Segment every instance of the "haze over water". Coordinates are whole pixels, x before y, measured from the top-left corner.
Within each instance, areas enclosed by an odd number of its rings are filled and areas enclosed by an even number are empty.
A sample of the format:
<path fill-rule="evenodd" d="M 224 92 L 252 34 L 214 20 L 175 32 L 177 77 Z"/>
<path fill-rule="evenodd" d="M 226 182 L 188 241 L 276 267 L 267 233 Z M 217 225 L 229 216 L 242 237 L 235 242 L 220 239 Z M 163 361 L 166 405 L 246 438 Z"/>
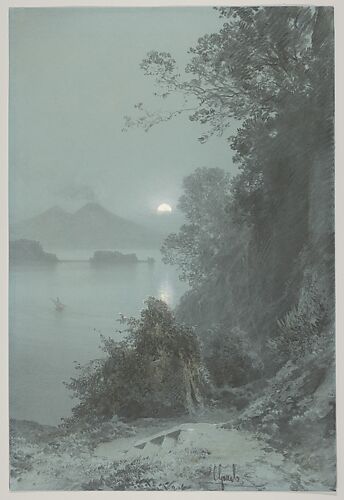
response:
<path fill-rule="evenodd" d="M 152 266 L 145 263 L 98 268 L 94 268 L 87 262 L 61 263 L 51 267 L 22 265 L 12 266 L 10 277 L 10 380 L 10 417 L 31 420 L 46 424 L 57 425 L 61 417 L 69 415 L 71 408 L 75 403 L 62 382 L 77 374 L 74 368 L 73 361 L 85 362 L 101 356 L 99 332 L 107 336 L 120 336 L 114 331 L 121 326 L 117 321 L 120 314 L 137 316 L 143 307 L 144 300 L 149 296 L 160 298 L 173 307 L 187 288 L 185 284 L 179 281 L 177 271 L 172 267 L 163 264 L 157 251 L 153 256 L 157 262 Z M 55 311 L 51 298 L 58 297 L 67 307 L 61 312 Z M 69 254 L 57 254 L 61 258 L 87 258 L 85 254 Z M 144 253 L 137 251 L 138 258 L 145 258 L 153 252 Z"/>
<path fill-rule="evenodd" d="M 104 226 L 93 221 L 93 216 L 80 218 L 61 227 L 65 217 L 60 210 L 44 224 L 40 218 L 33 231 L 28 219 L 37 217 L 56 205 L 72 215 L 87 203 L 99 204 L 111 213 L 162 235 L 177 231 L 185 218 L 176 205 L 182 191 L 183 178 L 199 167 L 210 165 L 236 172 L 226 137 L 214 137 L 202 145 L 198 139 L 204 131 L 202 125 L 189 121 L 188 112 L 148 132 L 136 127 L 123 134 L 124 116 L 133 114 L 138 101 L 156 113 L 161 109 L 161 100 L 155 96 L 155 88 L 139 66 L 150 50 L 172 52 L 182 73 L 189 59 L 188 50 L 203 34 L 216 31 L 222 24 L 213 8 L 185 8 L 181 17 L 179 9 L 73 9 L 12 9 L 10 15 L 9 187 L 10 201 L 10 227 L 21 225 L 21 232 L 11 236 L 13 240 L 23 238 L 39 241 L 45 251 L 56 253 L 61 260 L 72 257 L 59 251 L 58 246 L 80 244 L 76 230 L 95 237 L 93 250 L 124 250 L 118 244 L 105 242 L 107 234 L 117 234 L 116 228 L 106 225 L 104 240 L 96 237 L 94 229 Z M 11 267 L 10 284 L 10 416 L 54 424 L 69 412 L 73 402 L 62 383 L 74 374 L 73 360 L 85 362 L 99 355 L 99 336 L 94 329 L 110 334 L 117 325 L 118 313 L 137 315 L 150 294 L 174 306 L 185 289 L 172 267 L 162 265 L 158 257 L 154 268 L 140 262 L 137 266 L 93 269 L 86 263 L 62 263 L 53 268 Z M 171 111 L 184 105 L 183 97 L 170 95 L 163 108 Z M 166 203 L 172 206 L 172 213 L 168 220 L 157 213 L 157 206 Z M 68 307 L 61 313 L 56 312 L 50 299 L 58 297 Z M 78 257 L 89 258 L 93 253 L 88 251 Z M 148 256 L 137 250 L 139 259 Z M 124 243 L 135 248 L 136 243 Z"/>

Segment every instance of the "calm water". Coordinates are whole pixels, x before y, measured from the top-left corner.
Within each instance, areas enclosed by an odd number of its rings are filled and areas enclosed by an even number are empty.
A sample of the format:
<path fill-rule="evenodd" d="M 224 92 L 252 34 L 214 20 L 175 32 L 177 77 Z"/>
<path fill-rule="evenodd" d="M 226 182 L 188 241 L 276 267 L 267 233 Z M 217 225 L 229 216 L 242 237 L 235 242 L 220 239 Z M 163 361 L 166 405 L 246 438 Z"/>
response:
<path fill-rule="evenodd" d="M 87 263 L 62 263 L 53 268 L 22 266 L 12 266 L 10 275 L 10 416 L 16 418 L 33 420 L 48 424 L 57 424 L 62 416 L 69 416 L 71 407 L 76 402 L 71 400 L 69 392 L 62 383 L 78 373 L 74 371 L 73 360 L 84 362 L 102 355 L 99 349 L 99 331 L 106 335 L 116 336 L 118 314 L 137 315 L 142 308 L 145 298 L 151 295 L 162 299 L 174 307 L 187 287 L 178 280 L 177 273 L 172 267 L 163 265 L 158 257 L 156 264 L 152 267 L 144 263 L 128 266 L 116 266 L 100 269 L 94 269 Z M 58 297 L 67 306 L 63 312 L 56 312 L 50 298 Z M 63 255 L 64 259 L 72 257 Z"/>

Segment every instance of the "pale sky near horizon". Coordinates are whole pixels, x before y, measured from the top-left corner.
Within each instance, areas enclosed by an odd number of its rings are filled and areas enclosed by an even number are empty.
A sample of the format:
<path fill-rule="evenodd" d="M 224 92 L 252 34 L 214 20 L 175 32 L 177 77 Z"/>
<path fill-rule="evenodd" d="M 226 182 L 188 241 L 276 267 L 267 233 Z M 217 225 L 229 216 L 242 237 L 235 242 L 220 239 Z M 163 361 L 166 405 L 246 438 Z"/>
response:
<path fill-rule="evenodd" d="M 217 31 L 222 23 L 212 8 L 163 8 L 159 9 L 99 8 L 58 8 L 32 9 L 10 9 L 10 109 L 9 144 L 10 216 L 12 222 L 35 215 L 56 204 L 72 211 L 88 201 L 97 201 L 119 215 L 134 219 L 139 214 L 150 214 L 160 203 L 167 202 L 174 208 L 181 193 L 181 180 L 199 166 L 215 166 L 234 171 L 229 147 L 225 137 L 214 138 L 202 146 L 197 140 L 204 128 L 188 120 L 187 115 L 153 128 L 148 133 L 134 128 L 123 134 L 124 115 L 130 115 L 136 102 L 144 102 L 150 109 L 159 109 L 160 101 L 153 96 L 153 81 L 144 76 L 138 65 L 149 50 L 170 51 L 183 69 L 190 56 L 186 52 L 203 34 Z"/>

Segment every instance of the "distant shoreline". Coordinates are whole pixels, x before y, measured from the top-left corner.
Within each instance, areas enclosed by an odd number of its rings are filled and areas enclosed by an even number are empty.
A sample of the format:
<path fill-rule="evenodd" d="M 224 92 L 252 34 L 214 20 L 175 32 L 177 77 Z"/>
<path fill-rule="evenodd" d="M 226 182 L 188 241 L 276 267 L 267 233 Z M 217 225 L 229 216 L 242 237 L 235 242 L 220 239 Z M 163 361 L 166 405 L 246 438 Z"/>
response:
<path fill-rule="evenodd" d="M 53 262 L 37 261 L 11 261 L 11 266 L 15 265 L 22 266 L 24 265 L 47 266 L 62 264 L 85 263 L 92 265 L 92 267 L 107 267 L 121 265 L 131 265 L 140 263 L 144 263 L 152 265 L 148 260 L 138 260 L 135 262 L 116 262 L 108 263 L 110 262 L 98 263 L 94 263 L 89 259 L 59 259 Z"/>
<path fill-rule="evenodd" d="M 123 264 L 127 264 L 146 263 L 150 263 L 147 259 L 143 260 L 138 259 L 137 261 L 133 262 L 114 262 L 110 263 L 108 262 L 100 263 L 94 264 L 96 263 L 92 263 L 90 259 L 60 259 L 56 262 L 59 263 L 89 263 L 93 265 L 100 266 L 104 265 L 105 266 Z"/>
<path fill-rule="evenodd" d="M 138 259 L 136 253 L 132 253 L 126 254 L 122 253 L 117 250 L 98 250 L 94 251 L 93 255 L 87 258 L 67 259 L 61 259 L 54 253 L 49 253 L 44 250 L 42 244 L 38 241 L 26 239 L 21 239 L 10 241 L 9 250 L 10 263 L 24 265 L 29 264 L 42 265 L 64 263 L 88 263 L 93 266 L 105 266 L 123 264 L 127 264 L 146 263 L 150 265 L 155 263 L 154 257 L 148 257 L 145 259 Z"/>

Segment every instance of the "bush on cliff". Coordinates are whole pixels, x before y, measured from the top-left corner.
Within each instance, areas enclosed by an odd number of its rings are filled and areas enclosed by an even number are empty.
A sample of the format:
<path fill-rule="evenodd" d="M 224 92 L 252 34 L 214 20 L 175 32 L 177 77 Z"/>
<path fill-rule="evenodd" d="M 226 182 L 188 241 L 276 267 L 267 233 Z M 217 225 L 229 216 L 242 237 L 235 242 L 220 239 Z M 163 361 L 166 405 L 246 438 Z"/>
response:
<path fill-rule="evenodd" d="M 92 361 L 85 366 L 77 365 L 80 375 L 65 384 L 80 401 L 72 410 L 73 416 L 65 421 L 65 424 L 95 418 L 108 419 L 115 414 L 129 418 L 163 416 L 179 414 L 190 411 L 202 404 L 202 397 L 204 386 L 198 340 L 191 328 L 176 323 L 175 319 L 170 309 L 163 301 L 150 297 L 146 302 L 146 308 L 142 310 L 139 319 L 122 317 L 120 321 L 125 327 L 120 333 L 125 333 L 125 338 L 119 342 L 111 338 L 102 337 L 102 349 L 107 354 L 104 358 Z"/>

